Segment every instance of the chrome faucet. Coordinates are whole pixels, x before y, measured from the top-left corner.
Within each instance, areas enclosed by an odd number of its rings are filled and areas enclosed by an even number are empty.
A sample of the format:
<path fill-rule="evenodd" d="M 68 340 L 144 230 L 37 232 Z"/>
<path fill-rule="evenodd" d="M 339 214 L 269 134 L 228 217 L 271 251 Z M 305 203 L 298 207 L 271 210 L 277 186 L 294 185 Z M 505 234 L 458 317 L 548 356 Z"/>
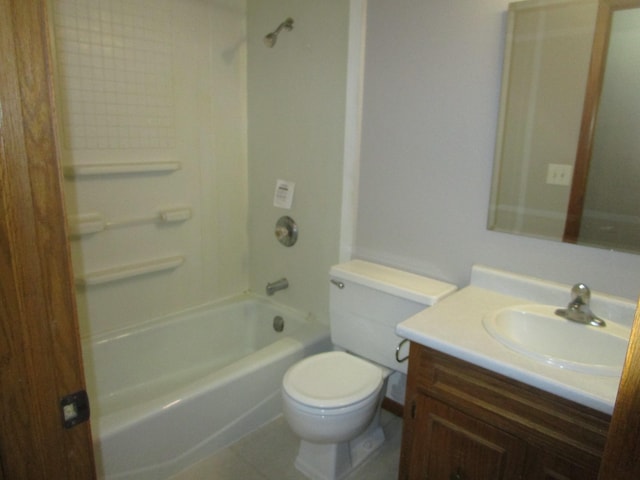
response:
<path fill-rule="evenodd" d="M 269 296 L 273 295 L 276 291 L 283 290 L 287 288 L 288 288 L 289 284 L 288 280 L 286 278 L 282 278 L 276 281 L 267 283 L 266 288 L 266 294 Z"/>
<path fill-rule="evenodd" d="M 588 324 L 593 326 L 602 327 L 606 326 L 605 321 L 593 314 L 589 305 L 591 292 L 589 288 L 581 282 L 573 286 L 571 290 L 571 300 L 566 309 L 556 309 L 555 314 L 568 320 L 583 324 Z"/>

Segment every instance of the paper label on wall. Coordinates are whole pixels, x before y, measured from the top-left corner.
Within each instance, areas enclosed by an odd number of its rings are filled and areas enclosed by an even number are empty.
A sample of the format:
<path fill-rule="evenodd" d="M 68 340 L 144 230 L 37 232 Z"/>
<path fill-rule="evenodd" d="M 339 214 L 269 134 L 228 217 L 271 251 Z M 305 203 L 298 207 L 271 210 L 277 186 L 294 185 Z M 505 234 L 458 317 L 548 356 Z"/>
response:
<path fill-rule="evenodd" d="M 295 183 L 293 182 L 278 179 L 276 183 L 274 198 L 274 206 L 279 208 L 290 209 L 292 205 L 293 201 L 294 191 L 295 187 Z"/>

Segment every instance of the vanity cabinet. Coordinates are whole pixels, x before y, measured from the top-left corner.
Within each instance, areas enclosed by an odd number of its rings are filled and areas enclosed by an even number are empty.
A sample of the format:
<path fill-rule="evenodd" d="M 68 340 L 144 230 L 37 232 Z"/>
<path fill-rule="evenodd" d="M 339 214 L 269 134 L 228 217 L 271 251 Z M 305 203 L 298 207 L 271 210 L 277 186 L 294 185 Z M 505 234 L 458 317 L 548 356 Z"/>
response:
<path fill-rule="evenodd" d="M 399 480 L 425 479 L 434 480 L 531 480 L 535 479 L 576 480 L 596 479 L 611 416 L 580 405 L 418 344 L 411 343 Z"/>

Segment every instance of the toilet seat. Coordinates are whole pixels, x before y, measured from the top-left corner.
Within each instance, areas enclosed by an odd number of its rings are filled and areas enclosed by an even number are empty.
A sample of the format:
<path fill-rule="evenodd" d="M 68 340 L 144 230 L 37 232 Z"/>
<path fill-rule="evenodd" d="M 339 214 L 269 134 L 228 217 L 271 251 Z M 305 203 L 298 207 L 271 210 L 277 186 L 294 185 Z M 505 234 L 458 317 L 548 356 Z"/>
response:
<path fill-rule="evenodd" d="M 364 360 L 340 351 L 334 351 L 311 356 L 299 362 L 289 369 L 283 378 L 283 387 L 286 394 L 299 403 L 315 408 L 328 409 L 341 408 L 358 403 L 376 393 L 381 387 L 384 381 L 382 369 Z"/>

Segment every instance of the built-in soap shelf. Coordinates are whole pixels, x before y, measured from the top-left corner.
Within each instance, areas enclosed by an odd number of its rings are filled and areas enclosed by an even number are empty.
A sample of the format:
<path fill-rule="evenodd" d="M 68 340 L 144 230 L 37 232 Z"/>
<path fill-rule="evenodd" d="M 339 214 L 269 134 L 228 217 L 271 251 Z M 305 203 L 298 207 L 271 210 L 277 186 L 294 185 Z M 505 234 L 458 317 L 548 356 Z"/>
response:
<path fill-rule="evenodd" d="M 192 214 L 191 206 L 179 206 L 170 208 L 160 209 L 153 215 L 107 220 L 100 212 L 93 212 L 69 216 L 69 233 L 71 237 L 77 237 L 101 232 L 108 229 L 148 224 L 162 224 L 177 223 L 185 221 L 191 218 Z"/>
<path fill-rule="evenodd" d="M 82 287 L 92 286 L 105 284 L 157 272 L 172 270 L 183 264 L 186 259 L 182 256 L 172 256 L 170 257 L 159 258 L 141 262 L 128 264 L 86 273 L 82 275 L 77 275 L 75 279 L 76 285 Z"/>
<path fill-rule="evenodd" d="M 92 164 L 94 163 L 82 163 L 63 166 L 63 172 L 66 177 L 71 178 L 87 176 L 100 176 L 130 174 L 138 174 L 169 173 L 181 169 L 181 163 L 176 161 L 167 161 L 165 162 L 139 162 Z"/>

